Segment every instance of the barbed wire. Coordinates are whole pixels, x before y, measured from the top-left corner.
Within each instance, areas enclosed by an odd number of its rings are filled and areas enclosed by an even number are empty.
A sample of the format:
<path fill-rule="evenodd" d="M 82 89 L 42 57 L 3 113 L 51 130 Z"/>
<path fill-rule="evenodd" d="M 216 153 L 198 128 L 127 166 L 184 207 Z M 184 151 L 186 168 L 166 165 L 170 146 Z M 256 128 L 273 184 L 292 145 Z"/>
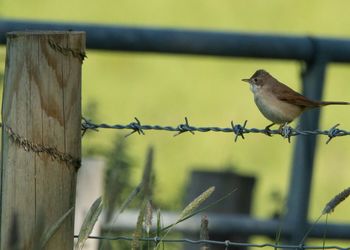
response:
<path fill-rule="evenodd" d="M 185 239 L 162 239 L 159 237 L 154 237 L 152 238 L 141 238 L 138 240 L 145 242 L 152 242 L 156 244 L 163 242 L 166 243 L 184 243 L 197 245 L 202 244 L 208 244 L 212 245 L 225 246 L 226 248 L 233 247 L 250 247 L 261 248 L 270 247 L 276 249 L 301 249 L 299 250 L 308 249 L 331 249 L 346 250 L 350 250 L 350 247 L 342 247 L 334 245 L 327 246 L 303 245 L 272 244 L 270 243 L 257 244 L 253 243 L 246 243 L 234 242 L 227 240 L 223 241 L 207 240 L 194 240 L 183 238 Z M 107 240 L 116 241 L 120 240 L 131 241 L 135 239 L 133 237 L 125 236 L 118 236 L 114 237 L 106 236 L 89 236 L 88 239 L 103 240 Z M 73 237 L 78 238 L 78 236 L 76 235 Z"/>
<path fill-rule="evenodd" d="M 49 155 L 52 159 L 58 161 L 63 162 L 74 167 L 75 169 L 79 169 L 81 165 L 81 161 L 80 158 L 75 157 L 68 153 L 62 152 L 61 151 L 56 148 L 58 147 L 38 143 L 34 143 L 34 142 L 18 134 L 10 127 L 5 124 L 0 123 L 0 125 L 4 130 L 7 134 L 10 139 L 11 143 L 12 142 L 26 151 L 29 152 L 33 152 L 37 154 L 45 154 Z"/>
<path fill-rule="evenodd" d="M 251 128 L 246 128 L 247 120 L 242 124 L 234 124 L 232 120 L 229 127 L 223 128 L 214 126 L 204 127 L 198 127 L 190 125 L 187 117 L 185 117 L 185 123 L 174 126 L 148 125 L 142 124 L 139 119 L 135 117 L 135 122 L 132 122 L 126 125 L 114 124 L 116 125 L 110 125 L 105 123 L 97 124 L 85 118 L 82 119 L 82 136 L 89 130 L 93 130 L 98 131 L 98 129 L 123 129 L 132 130 L 126 137 L 131 135 L 137 132 L 140 135 L 145 135 L 145 130 L 152 130 L 176 132 L 174 136 L 187 132 L 194 134 L 194 132 L 216 132 L 233 133 L 235 143 L 239 137 L 245 140 L 244 134 L 253 133 L 260 133 L 269 136 L 277 134 L 285 138 L 290 142 L 291 137 L 301 135 L 305 136 L 314 135 L 323 135 L 328 136 L 327 145 L 333 138 L 337 137 L 350 135 L 350 131 L 343 130 L 338 128 L 340 124 L 337 124 L 327 130 L 299 130 L 286 125 L 279 129 L 275 130 Z"/>

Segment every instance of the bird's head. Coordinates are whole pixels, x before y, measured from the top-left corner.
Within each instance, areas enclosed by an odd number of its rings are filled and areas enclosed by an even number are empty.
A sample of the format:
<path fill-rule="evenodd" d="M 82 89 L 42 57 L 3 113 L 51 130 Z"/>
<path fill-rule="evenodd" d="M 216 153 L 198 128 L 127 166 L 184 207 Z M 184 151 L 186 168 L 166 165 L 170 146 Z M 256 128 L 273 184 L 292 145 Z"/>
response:
<path fill-rule="evenodd" d="M 250 89 L 254 94 L 258 93 L 263 86 L 267 83 L 269 82 L 269 81 L 272 77 L 268 72 L 262 69 L 258 69 L 249 79 L 243 79 L 241 80 L 250 84 Z"/>
<path fill-rule="evenodd" d="M 243 79 L 241 80 L 250 84 L 250 85 L 263 86 L 267 79 L 271 78 L 271 75 L 266 71 L 262 69 L 258 69 L 249 79 Z"/>

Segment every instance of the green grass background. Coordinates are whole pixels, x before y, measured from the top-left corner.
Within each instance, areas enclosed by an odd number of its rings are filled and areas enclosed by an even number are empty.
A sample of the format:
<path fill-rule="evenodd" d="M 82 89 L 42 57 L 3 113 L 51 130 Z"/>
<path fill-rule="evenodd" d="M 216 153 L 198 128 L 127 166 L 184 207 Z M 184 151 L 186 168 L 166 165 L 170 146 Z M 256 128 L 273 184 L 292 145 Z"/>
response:
<path fill-rule="evenodd" d="M 88 57 L 83 66 L 83 105 L 93 102 L 98 103 L 97 122 L 128 124 L 136 116 L 145 124 L 176 125 L 183 122 L 185 116 L 189 117 L 190 123 L 197 126 L 214 126 L 229 127 L 231 120 L 239 124 L 248 119 L 248 127 L 265 127 L 268 123 L 255 106 L 249 88 L 239 79 L 249 77 L 257 68 L 264 68 L 291 87 L 299 90 L 301 62 L 292 61 L 265 60 L 190 56 L 104 52 L 87 50 Z M 233 31 L 306 35 L 317 35 L 348 38 L 350 34 L 349 1 L 306 0 L 223 0 L 219 1 L 201 0 L 151 0 L 147 1 L 127 0 L 73 1 L 15 0 L 0 0 L 0 17 L 7 18 L 58 21 L 102 23 L 108 24 L 188 28 Z M 146 132 L 146 136 L 134 135 L 128 138 L 130 152 L 139 167 L 134 168 L 133 178 L 135 182 L 140 178 L 140 172 L 147 146 L 154 145 L 156 152 L 155 162 L 157 179 L 155 191 L 156 199 L 167 206 L 180 208 L 184 185 L 193 166 L 220 170 L 231 164 L 239 173 L 255 175 L 258 179 L 256 188 L 253 213 L 260 218 L 269 217 L 275 207 L 270 194 L 276 190 L 286 197 L 289 181 L 293 145 L 278 136 L 270 138 L 263 135 L 247 135 L 244 141 L 233 142 L 233 135 L 220 133 L 196 134 L 184 134 L 174 138 L 170 132 Z M 350 141 L 348 137 L 338 138 L 325 146 L 326 137 L 319 137 L 312 188 L 310 218 L 317 218 L 327 201 L 334 195 L 349 186 Z M 324 100 L 350 100 L 350 64 L 330 64 L 327 70 Z M 350 107 L 326 107 L 322 113 L 321 128 L 327 129 L 339 122 L 344 129 L 350 130 Z M 83 138 L 85 148 L 94 146 L 101 151 L 108 150 L 117 131 L 101 130 L 98 134 Z M 350 202 L 346 201 L 330 216 L 329 221 L 350 222 L 349 214 Z M 5 51 L 2 46 L 0 53 L 3 68 Z"/>

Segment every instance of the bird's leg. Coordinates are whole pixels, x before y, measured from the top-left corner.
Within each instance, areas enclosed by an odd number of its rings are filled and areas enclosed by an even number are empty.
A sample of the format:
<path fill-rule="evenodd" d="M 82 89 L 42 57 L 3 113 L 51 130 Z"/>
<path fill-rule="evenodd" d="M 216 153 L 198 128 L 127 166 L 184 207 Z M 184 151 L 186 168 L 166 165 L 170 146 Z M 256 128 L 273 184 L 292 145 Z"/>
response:
<path fill-rule="evenodd" d="M 276 124 L 274 123 L 271 124 L 265 127 L 265 131 L 266 135 L 271 136 L 270 130 L 271 132 L 270 127 L 271 127 Z"/>

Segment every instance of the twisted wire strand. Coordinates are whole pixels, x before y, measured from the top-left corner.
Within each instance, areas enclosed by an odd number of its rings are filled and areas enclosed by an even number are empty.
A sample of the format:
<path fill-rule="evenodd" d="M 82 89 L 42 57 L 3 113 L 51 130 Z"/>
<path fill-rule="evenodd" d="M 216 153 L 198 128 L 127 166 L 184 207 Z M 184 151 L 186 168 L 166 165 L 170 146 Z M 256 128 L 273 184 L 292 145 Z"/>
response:
<path fill-rule="evenodd" d="M 180 239 L 161 239 L 160 237 L 146 238 L 147 237 L 138 239 L 141 241 L 148 242 L 153 242 L 156 244 L 161 242 L 168 243 L 184 243 L 197 245 L 202 244 L 219 245 L 229 247 L 234 246 L 262 248 L 269 247 L 277 249 L 331 249 L 346 250 L 350 250 L 350 247 L 343 247 L 332 245 L 328 246 L 296 245 L 273 244 L 267 243 L 260 244 L 248 243 L 233 242 L 228 240 L 223 241 L 207 240 L 202 240 Z M 108 240 L 115 241 L 122 240 L 131 241 L 135 239 L 133 237 L 123 236 L 118 236 L 114 237 L 108 236 L 89 236 L 88 239 L 103 240 Z M 79 236 L 75 235 L 74 237 L 76 238 Z"/>
<path fill-rule="evenodd" d="M 303 130 L 295 129 L 289 126 L 285 126 L 280 129 L 276 130 L 271 130 L 252 128 L 246 128 L 247 122 L 246 120 L 243 124 L 234 124 L 231 120 L 231 127 L 227 127 L 225 128 L 213 126 L 202 127 L 198 127 L 190 125 L 187 116 L 185 119 L 185 123 L 180 124 L 176 126 L 146 125 L 142 124 L 139 119 L 135 117 L 135 121 L 125 125 L 116 124 L 114 125 L 110 125 L 105 123 L 97 124 L 87 119 L 83 118 L 82 123 L 82 130 L 84 135 L 87 130 L 93 130 L 98 131 L 98 129 L 117 129 L 124 130 L 122 129 L 133 130 L 125 136 L 129 136 L 136 132 L 141 135 L 145 134 L 144 130 L 150 130 L 165 131 L 176 132 L 174 136 L 187 132 L 194 134 L 196 132 L 215 132 L 232 133 L 236 136 L 234 138 L 236 142 L 239 136 L 245 139 L 244 134 L 253 133 L 258 133 L 268 135 L 268 136 L 277 134 L 282 136 L 290 141 L 290 137 L 301 135 L 305 136 L 316 135 L 323 135 L 328 136 L 327 145 L 333 138 L 337 137 L 350 135 L 350 131 L 343 130 L 338 128 L 339 124 L 334 125 L 334 126 L 327 130 Z"/>

